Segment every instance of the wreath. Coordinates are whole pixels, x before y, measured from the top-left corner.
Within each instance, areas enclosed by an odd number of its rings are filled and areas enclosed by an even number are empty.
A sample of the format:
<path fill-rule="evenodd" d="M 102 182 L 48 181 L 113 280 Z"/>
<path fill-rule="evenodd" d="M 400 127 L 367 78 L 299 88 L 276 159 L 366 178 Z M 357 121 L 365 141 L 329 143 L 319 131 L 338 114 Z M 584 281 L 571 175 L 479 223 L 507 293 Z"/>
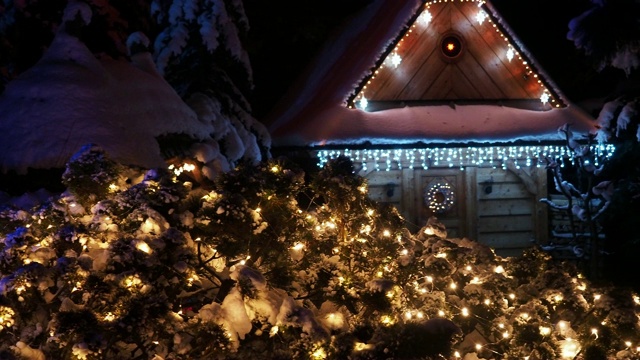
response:
<path fill-rule="evenodd" d="M 455 201 L 455 197 L 453 189 L 451 185 L 445 181 L 446 182 L 438 182 L 431 185 L 426 189 L 424 196 L 424 202 L 430 210 L 436 213 L 444 213 L 450 210 L 453 206 Z"/>

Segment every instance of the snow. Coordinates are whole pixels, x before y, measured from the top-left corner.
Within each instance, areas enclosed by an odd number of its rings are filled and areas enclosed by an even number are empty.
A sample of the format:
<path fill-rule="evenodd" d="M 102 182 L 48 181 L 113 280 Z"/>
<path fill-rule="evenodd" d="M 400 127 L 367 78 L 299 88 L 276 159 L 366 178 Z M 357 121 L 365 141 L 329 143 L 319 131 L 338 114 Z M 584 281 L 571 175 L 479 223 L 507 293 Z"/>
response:
<path fill-rule="evenodd" d="M 543 112 L 496 105 L 448 105 L 418 106 L 371 112 L 347 108 L 345 104 L 346 98 L 374 66 L 375 62 L 399 32 L 421 1 L 398 2 L 383 0 L 377 0 L 370 4 L 348 24 L 344 28 L 340 34 L 330 41 L 298 82 L 265 121 L 269 126 L 274 146 L 315 146 L 333 144 L 343 145 L 439 143 L 476 143 L 557 140 L 556 129 L 569 122 L 575 131 L 590 132 L 595 130 L 595 123 L 589 113 L 563 99 L 569 106 L 562 108 L 549 108 Z"/>
<path fill-rule="evenodd" d="M 95 55 L 62 24 L 50 46 L 38 63 L 8 84 L 0 99 L 0 172 L 16 171 L 20 175 L 31 169 L 63 168 L 72 155 L 85 145 L 92 144 L 99 146 L 114 160 L 120 163 L 149 169 L 166 167 L 157 138 L 164 135 L 186 135 L 194 141 L 194 154 L 186 154 L 203 162 L 203 173 L 210 178 L 229 170 L 240 158 L 258 162 L 262 156 L 260 145 L 270 148 L 270 135 L 264 126 L 247 113 L 234 108 L 232 114 L 224 114 L 219 101 L 200 94 L 194 94 L 185 102 L 162 76 L 162 53 L 157 65 L 148 49 L 151 41 L 141 32 L 132 33 L 127 41 L 131 61 Z M 171 43 L 155 47 L 170 56 L 185 47 L 187 33 L 179 20 L 177 25 L 166 29 L 171 32 Z M 90 20 L 90 10 L 87 4 L 72 2 L 66 10 L 65 20 L 73 21 L 77 18 L 86 22 Z M 176 2 L 175 6 L 182 6 L 185 14 L 193 13 L 192 2 Z M 160 35 L 155 44 L 164 40 Z"/>
<path fill-rule="evenodd" d="M 348 109 L 338 103 L 319 112 L 309 122 L 292 124 L 285 130 L 277 129 L 273 137 L 274 145 L 317 145 L 340 144 L 349 145 L 369 143 L 374 144 L 413 144 L 421 141 L 429 143 L 492 142 L 557 140 L 557 129 L 566 124 L 573 124 L 572 129 L 578 132 L 591 132 L 595 124 L 586 113 L 575 107 L 569 107 L 541 112 L 507 107 L 486 105 L 469 105 L 452 107 L 447 105 L 399 108 L 370 113 L 357 109 Z"/>
<path fill-rule="evenodd" d="M 85 144 L 91 143 L 101 145 L 112 158 L 125 164 L 152 167 L 165 166 L 155 136 L 171 133 L 185 133 L 196 138 L 205 138 L 212 128 L 198 121 L 196 114 L 180 98 L 170 85 L 156 74 L 146 72 L 125 61 L 108 58 L 97 59 L 78 38 L 60 30 L 48 50 L 37 64 L 10 83 L 0 98 L 0 138 L 1 168 L 3 172 L 12 169 L 20 173 L 27 172 L 27 167 L 36 168 L 63 167 L 72 155 Z"/>

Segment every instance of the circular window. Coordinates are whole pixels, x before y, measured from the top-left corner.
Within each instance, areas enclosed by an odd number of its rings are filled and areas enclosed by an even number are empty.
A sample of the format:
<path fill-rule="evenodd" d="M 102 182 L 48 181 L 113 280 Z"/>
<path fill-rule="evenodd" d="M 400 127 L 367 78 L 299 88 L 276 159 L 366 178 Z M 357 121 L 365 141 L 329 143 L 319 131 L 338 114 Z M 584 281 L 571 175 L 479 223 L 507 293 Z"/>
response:
<path fill-rule="evenodd" d="M 455 58 L 460 55 L 463 49 L 463 45 L 462 41 L 458 35 L 450 34 L 443 37 L 441 43 L 441 51 L 446 57 L 451 59 Z"/>

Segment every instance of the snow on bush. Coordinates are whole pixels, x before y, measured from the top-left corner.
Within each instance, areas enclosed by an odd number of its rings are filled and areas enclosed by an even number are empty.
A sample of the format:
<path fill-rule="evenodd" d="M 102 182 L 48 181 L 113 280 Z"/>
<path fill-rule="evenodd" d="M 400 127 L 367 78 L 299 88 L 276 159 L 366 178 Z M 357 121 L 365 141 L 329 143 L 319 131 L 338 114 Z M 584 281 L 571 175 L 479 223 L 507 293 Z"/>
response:
<path fill-rule="evenodd" d="M 353 174 L 351 163 L 341 158 L 330 162 L 317 174 L 305 174 L 295 165 L 283 160 L 240 166 L 216 179 L 215 191 L 184 183 L 183 174 L 156 169 L 134 175 L 119 164 L 112 175 L 116 188 L 100 192 L 83 180 L 112 162 L 102 149 L 93 147 L 73 158 L 88 172 L 78 172 L 78 164 L 68 163 L 68 191 L 29 211 L 6 207 L 0 213 L 0 357 L 12 359 L 76 358 L 217 359 L 389 359 L 442 358 L 491 359 L 514 358 L 547 359 L 632 359 L 638 357 L 640 298 L 629 290 L 593 285 L 570 264 L 556 262 L 535 248 L 518 258 L 502 258 L 473 240 L 441 237 L 444 227 L 434 218 L 416 234 L 409 233 L 395 208 L 374 202 L 361 192 L 366 180 Z M 81 203 L 84 212 L 70 211 L 73 203 Z M 256 232 L 257 219 L 269 225 Z"/>

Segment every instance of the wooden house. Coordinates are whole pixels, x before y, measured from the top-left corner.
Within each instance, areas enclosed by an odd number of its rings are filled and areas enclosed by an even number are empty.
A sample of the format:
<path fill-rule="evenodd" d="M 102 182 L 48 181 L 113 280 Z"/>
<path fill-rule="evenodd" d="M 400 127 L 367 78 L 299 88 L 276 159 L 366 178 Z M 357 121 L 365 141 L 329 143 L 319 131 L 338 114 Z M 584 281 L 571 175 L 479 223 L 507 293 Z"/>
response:
<path fill-rule="evenodd" d="M 314 157 L 320 166 L 332 157 L 344 155 L 353 159 L 359 173 L 368 179 L 370 197 L 396 205 L 412 229 L 420 229 L 432 215 L 446 224 L 450 236 L 470 238 L 489 245 L 502 255 L 516 254 L 535 243 L 544 244 L 550 240 L 548 207 L 538 200 L 548 195 L 548 178 L 544 159 L 568 156 L 556 130 L 569 123 L 575 132 L 591 132 L 596 122 L 591 116 L 568 100 L 530 54 L 489 1 L 461 0 L 417 1 L 378 0 L 372 2 L 333 39 L 267 122 L 271 132 L 274 152 L 303 152 Z"/>

